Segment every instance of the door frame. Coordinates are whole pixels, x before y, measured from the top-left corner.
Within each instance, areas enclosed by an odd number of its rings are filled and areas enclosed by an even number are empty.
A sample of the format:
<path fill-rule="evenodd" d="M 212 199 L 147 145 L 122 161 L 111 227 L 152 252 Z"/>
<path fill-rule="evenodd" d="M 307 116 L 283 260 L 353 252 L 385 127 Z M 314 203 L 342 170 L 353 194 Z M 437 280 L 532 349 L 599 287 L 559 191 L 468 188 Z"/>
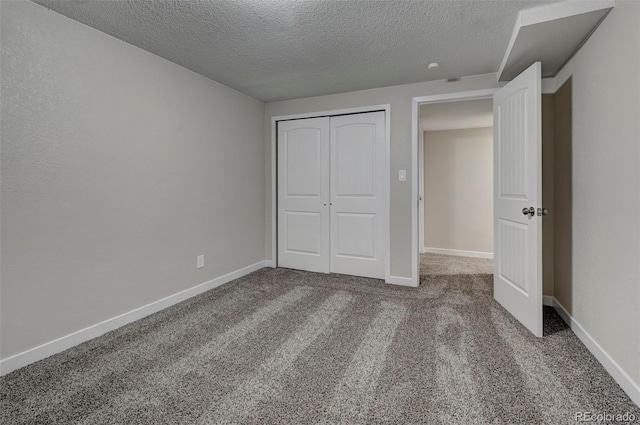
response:
<path fill-rule="evenodd" d="M 424 175 L 425 171 L 424 162 L 424 148 L 425 150 L 424 130 L 419 120 L 418 121 L 418 166 L 419 170 L 418 175 L 418 224 L 419 224 L 418 231 L 418 247 L 419 253 L 424 253 L 425 242 L 424 239 L 424 222 L 425 218 L 424 209 L 424 201 L 425 197 L 424 188 Z"/>
<path fill-rule="evenodd" d="M 419 110 L 421 105 L 458 101 L 488 99 L 493 99 L 493 95 L 499 90 L 499 87 L 494 88 L 462 92 L 457 92 L 426 96 L 412 97 L 412 161 L 411 166 L 412 186 L 411 190 L 413 207 L 411 216 L 412 242 L 412 280 L 413 286 L 419 286 L 420 282 L 420 254 L 423 248 L 418 245 L 421 239 L 419 236 L 424 233 L 424 223 L 420 223 L 420 218 L 424 216 L 420 211 L 422 204 L 419 200 L 421 183 L 419 181 L 420 176 L 423 172 L 419 155 L 421 150 L 419 146 L 420 140 L 419 130 L 420 128 Z"/>
<path fill-rule="evenodd" d="M 384 229 L 382 237 L 385 239 L 383 245 L 386 249 L 385 256 L 385 282 L 389 284 L 390 278 L 390 206 L 390 114 L 391 104 L 376 105 L 323 111 L 271 117 L 271 138 L 270 142 L 271 158 L 271 233 L 272 237 L 271 244 L 271 261 L 272 267 L 277 267 L 278 238 L 277 225 L 278 214 L 277 195 L 277 125 L 278 121 L 294 120 L 308 118 L 317 118 L 322 117 L 383 111 L 385 112 L 385 135 L 386 151 L 385 169 L 383 170 L 385 183 L 382 194 L 386 205 L 385 209 L 387 216 L 383 222 Z"/>

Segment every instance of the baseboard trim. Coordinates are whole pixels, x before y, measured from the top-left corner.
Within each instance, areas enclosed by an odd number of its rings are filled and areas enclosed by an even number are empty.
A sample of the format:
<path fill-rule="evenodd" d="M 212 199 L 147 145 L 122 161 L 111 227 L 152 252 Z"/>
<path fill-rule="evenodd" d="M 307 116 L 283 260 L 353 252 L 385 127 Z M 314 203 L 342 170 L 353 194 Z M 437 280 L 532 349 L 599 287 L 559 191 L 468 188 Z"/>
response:
<path fill-rule="evenodd" d="M 264 260 L 185 290 L 125 313 L 75 332 L 65 336 L 12 356 L 0 361 L 0 376 L 8 373 L 55 354 L 128 324 L 207 291 L 244 276 L 265 267 L 271 267 L 271 261 Z"/>
<path fill-rule="evenodd" d="M 545 306 L 556 307 L 555 297 L 551 296 L 544 295 L 543 298 L 543 305 Z"/>
<path fill-rule="evenodd" d="M 401 286 L 417 287 L 416 282 L 415 284 L 414 279 L 405 277 L 392 276 L 388 276 L 388 278 L 384 281 L 388 284 L 396 285 Z"/>
<path fill-rule="evenodd" d="M 598 343 L 568 312 L 562 304 L 554 297 L 545 296 L 545 306 L 546 304 L 546 298 L 551 298 L 553 307 L 585 346 L 604 367 L 636 405 L 640 406 L 640 385 L 634 382 L 630 376 L 624 371 Z"/>
<path fill-rule="evenodd" d="M 466 257 L 494 259 L 494 254 L 490 252 L 485 252 L 471 251 L 448 249 L 428 247 L 423 247 L 423 253 L 429 253 L 445 255 L 449 255 Z"/>

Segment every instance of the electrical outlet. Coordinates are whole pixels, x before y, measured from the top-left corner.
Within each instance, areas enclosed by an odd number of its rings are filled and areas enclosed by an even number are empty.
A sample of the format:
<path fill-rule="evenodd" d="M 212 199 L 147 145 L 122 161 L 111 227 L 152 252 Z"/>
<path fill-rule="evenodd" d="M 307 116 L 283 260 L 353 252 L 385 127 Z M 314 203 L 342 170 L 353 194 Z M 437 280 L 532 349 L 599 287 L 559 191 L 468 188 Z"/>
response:
<path fill-rule="evenodd" d="M 198 255 L 197 258 L 197 268 L 203 268 L 204 266 L 204 255 Z"/>

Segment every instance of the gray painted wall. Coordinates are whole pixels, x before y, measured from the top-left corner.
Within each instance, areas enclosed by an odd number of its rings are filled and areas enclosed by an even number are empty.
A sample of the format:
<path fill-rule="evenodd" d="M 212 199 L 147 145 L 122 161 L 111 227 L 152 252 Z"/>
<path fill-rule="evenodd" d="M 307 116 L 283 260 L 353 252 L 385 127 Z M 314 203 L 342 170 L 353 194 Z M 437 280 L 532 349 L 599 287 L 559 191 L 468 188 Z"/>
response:
<path fill-rule="evenodd" d="M 411 148 L 411 118 L 412 98 L 415 97 L 492 88 L 499 87 L 494 73 L 464 78 L 454 82 L 438 81 L 396 86 L 279 102 L 267 103 L 265 107 L 266 118 L 264 132 L 266 147 L 265 191 L 266 195 L 266 234 L 265 245 L 266 257 L 270 259 L 272 238 L 271 229 L 272 214 L 271 209 L 271 118 L 277 116 L 316 112 L 384 104 L 390 104 L 391 165 L 390 198 L 391 203 L 390 220 L 390 246 L 391 276 L 411 277 L 412 248 L 411 243 L 411 211 L 412 207 L 417 209 L 417 205 L 413 206 L 411 200 L 412 163 Z M 398 181 L 398 171 L 402 169 L 407 170 L 407 181 L 403 182 Z"/>
<path fill-rule="evenodd" d="M 581 49 L 560 72 L 555 80 L 560 84 L 572 75 L 572 238 L 572 282 L 555 281 L 556 288 L 560 285 L 571 285 L 570 305 L 566 307 L 583 327 L 626 372 L 640 386 L 640 119 L 640 8 L 640 2 L 619 1 L 609 15 Z"/>
<path fill-rule="evenodd" d="M 424 204 L 425 208 L 424 237 L 424 247 L 493 253 L 493 127 L 488 128 L 478 128 L 424 132 Z"/>
<path fill-rule="evenodd" d="M 2 2 L 2 85 L 1 203 L 2 207 L 1 333 L 2 359 L 265 259 L 264 258 L 264 104 L 160 58 L 29 2 Z M 205 254 L 205 269 L 195 269 L 197 254 Z"/>

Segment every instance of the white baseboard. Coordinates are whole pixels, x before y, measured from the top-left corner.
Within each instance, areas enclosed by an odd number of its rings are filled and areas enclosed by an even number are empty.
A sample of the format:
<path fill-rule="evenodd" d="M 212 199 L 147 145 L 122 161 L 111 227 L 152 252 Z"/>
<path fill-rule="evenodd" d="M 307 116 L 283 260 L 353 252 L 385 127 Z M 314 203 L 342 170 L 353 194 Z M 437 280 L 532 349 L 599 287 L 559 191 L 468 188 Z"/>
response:
<path fill-rule="evenodd" d="M 159 300 L 78 331 L 7 358 L 0 361 L 0 376 L 43 359 L 123 326 L 214 288 L 244 276 L 265 267 L 270 267 L 270 261 L 265 260 L 243 268 Z"/>
<path fill-rule="evenodd" d="M 556 307 L 556 302 L 554 297 L 552 296 L 543 295 L 543 305 L 545 306 Z"/>
<path fill-rule="evenodd" d="M 640 406 L 640 387 L 611 357 L 586 330 L 582 327 L 554 297 L 545 296 L 544 304 L 546 305 L 546 298 L 551 298 L 553 307 L 585 346 L 604 367 L 636 405 Z"/>
<path fill-rule="evenodd" d="M 264 263 L 264 267 L 274 268 L 276 267 L 274 263 L 274 261 L 270 260 L 264 260 L 263 263 Z"/>
<path fill-rule="evenodd" d="M 423 253 L 429 253 L 445 255 L 459 256 L 466 257 L 480 258 L 493 259 L 495 254 L 489 252 L 467 251 L 463 250 L 445 249 L 441 248 L 423 247 Z"/>
<path fill-rule="evenodd" d="M 388 276 L 388 278 L 384 280 L 388 284 L 403 286 L 416 287 L 420 284 L 418 283 L 417 285 L 413 278 L 402 277 L 394 276 Z"/>

